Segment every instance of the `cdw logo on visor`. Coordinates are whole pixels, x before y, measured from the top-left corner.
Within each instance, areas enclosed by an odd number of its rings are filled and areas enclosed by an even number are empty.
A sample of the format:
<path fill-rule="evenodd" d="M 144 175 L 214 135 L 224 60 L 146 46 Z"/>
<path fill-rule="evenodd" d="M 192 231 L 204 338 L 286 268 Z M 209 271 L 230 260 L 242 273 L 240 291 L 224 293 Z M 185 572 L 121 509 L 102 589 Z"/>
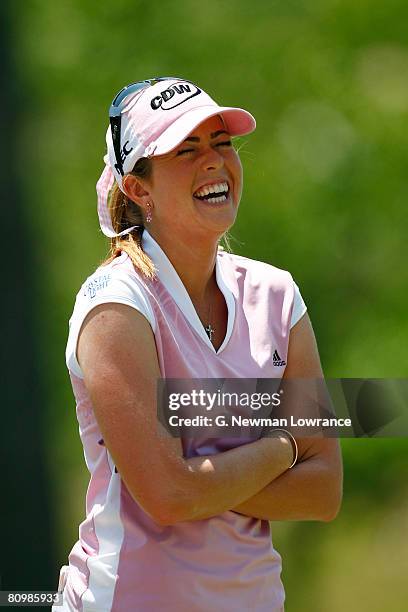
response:
<path fill-rule="evenodd" d="M 160 95 L 153 97 L 151 101 L 151 106 L 154 111 L 160 108 L 163 110 L 170 110 L 180 105 L 195 96 L 201 93 L 201 91 L 195 84 L 183 82 L 185 83 L 177 83 L 162 91 Z"/>

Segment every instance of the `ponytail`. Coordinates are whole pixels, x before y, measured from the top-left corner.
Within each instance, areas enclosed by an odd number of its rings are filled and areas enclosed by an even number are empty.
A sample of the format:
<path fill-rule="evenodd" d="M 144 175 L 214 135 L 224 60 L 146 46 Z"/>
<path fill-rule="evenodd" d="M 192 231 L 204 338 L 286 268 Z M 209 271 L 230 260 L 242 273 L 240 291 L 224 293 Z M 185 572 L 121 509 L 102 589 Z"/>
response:
<path fill-rule="evenodd" d="M 105 265 L 111 262 L 123 252 L 127 253 L 135 267 L 147 278 L 153 278 L 155 274 L 154 264 L 142 249 L 141 241 L 144 228 L 144 222 L 141 208 L 123 193 L 115 182 L 109 195 L 108 206 L 114 231 L 118 233 L 132 226 L 138 226 L 128 234 L 114 237 L 110 239 L 110 248 L 107 259 L 102 263 Z M 140 158 L 131 173 L 139 178 L 149 178 L 151 171 L 151 163 L 149 159 L 145 158 Z"/>

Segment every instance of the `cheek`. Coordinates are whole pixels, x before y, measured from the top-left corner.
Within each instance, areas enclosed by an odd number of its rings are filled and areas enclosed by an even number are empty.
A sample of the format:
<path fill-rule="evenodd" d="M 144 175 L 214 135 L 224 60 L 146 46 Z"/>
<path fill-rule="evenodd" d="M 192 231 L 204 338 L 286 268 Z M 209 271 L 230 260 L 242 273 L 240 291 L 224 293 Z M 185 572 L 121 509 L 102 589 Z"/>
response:
<path fill-rule="evenodd" d="M 153 201 L 155 202 L 156 206 L 162 207 L 166 207 L 166 205 L 176 193 L 178 182 L 176 174 L 170 168 L 164 167 L 160 167 L 153 177 L 151 193 Z"/>
<path fill-rule="evenodd" d="M 186 179 L 183 172 L 179 172 L 177 168 L 173 168 L 166 172 L 162 172 L 155 182 L 152 192 L 152 197 L 156 210 L 156 215 L 163 223 L 174 222 L 174 220 L 185 217 L 186 213 L 186 206 L 190 205 L 186 202 L 186 196 L 191 196 L 191 178 Z"/>

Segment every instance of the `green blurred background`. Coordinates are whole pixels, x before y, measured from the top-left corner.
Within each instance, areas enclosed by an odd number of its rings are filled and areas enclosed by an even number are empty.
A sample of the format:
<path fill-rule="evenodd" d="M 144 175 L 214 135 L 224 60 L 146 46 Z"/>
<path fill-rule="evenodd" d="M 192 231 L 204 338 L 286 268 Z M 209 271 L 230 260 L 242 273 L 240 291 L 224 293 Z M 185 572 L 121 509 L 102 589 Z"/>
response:
<path fill-rule="evenodd" d="M 129 82 L 162 74 L 172 74 L 196 81 L 220 103 L 243 106 L 257 117 L 257 131 L 240 143 L 246 182 L 239 219 L 232 232 L 234 251 L 290 270 L 302 290 L 315 330 L 326 377 L 407 377 L 407 236 L 408 6 L 405 0 L 312 0 L 158 1 L 3 0 L 1 4 L 1 174 L 4 253 L 3 283 L 4 403 L 1 453 L 3 458 L 2 589 L 53 589 L 83 520 L 87 476 L 64 357 L 68 321 L 79 286 L 107 254 L 108 243 L 99 230 L 96 213 L 95 183 L 101 172 L 108 107 L 116 91 Z M 342 441 L 345 466 L 344 502 L 340 516 L 332 523 L 275 523 L 274 543 L 282 555 L 288 612 L 400 612 L 408 610 L 408 524 L 407 439 L 361 440 Z"/>

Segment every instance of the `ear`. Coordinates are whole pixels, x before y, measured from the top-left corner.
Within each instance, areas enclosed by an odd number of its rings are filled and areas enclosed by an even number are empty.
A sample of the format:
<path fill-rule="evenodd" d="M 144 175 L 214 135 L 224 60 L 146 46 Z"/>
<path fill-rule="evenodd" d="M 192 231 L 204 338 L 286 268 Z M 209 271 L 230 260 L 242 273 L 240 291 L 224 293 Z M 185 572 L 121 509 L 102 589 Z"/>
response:
<path fill-rule="evenodd" d="M 123 190 L 126 193 L 127 197 L 140 206 L 146 212 L 148 204 L 149 202 L 151 205 L 151 197 L 148 188 L 147 184 L 139 179 L 135 176 L 131 174 L 126 174 L 123 178 L 122 182 Z"/>

